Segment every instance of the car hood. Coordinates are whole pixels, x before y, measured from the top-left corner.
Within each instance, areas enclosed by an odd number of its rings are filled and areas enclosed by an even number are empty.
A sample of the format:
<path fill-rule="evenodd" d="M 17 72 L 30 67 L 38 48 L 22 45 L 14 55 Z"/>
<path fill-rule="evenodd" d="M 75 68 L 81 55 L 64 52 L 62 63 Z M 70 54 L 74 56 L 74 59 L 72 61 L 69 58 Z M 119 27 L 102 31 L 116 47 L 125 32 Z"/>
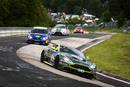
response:
<path fill-rule="evenodd" d="M 50 31 L 53 31 L 56 30 L 54 31 L 59 30 L 66 30 L 66 28 L 54 28 Z"/>
<path fill-rule="evenodd" d="M 80 57 L 79 56 L 66 53 L 60 53 L 70 59 L 74 64 L 78 64 L 91 67 L 92 66 L 94 65 L 95 67 L 95 64 L 88 60 L 84 58 Z"/>
<path fill-rule="evenodd" d="M 80 31 L 82 29 L 75 29 L 75 31 Z"/>
<path fill-rule="evenodd" d="M 48 35 L 49 34 L 45 34 L 35 33 L 30 33 L 31 36 L 35 38 L 42 38 Z"/>

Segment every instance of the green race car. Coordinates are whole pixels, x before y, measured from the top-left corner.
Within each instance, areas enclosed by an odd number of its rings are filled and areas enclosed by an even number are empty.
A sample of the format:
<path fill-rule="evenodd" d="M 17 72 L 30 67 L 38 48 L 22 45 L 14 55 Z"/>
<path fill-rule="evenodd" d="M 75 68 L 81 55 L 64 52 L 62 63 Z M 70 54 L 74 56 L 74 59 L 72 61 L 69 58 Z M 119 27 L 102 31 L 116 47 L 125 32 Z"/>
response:
<path fill-rule="evenodd" d="M 62 70 L 65 71 L 78 74 L 79 75 L 81 75 L 92 79 L 93 78 L 94 78 L 96 74 L 95 75 L 96 71 L 96 65 L 88 60 L 83 54 L 83 53 L 76 49 L 70 47 L 62 46 L 54 44 L 54 45 L 43 50 L 41 54 L 41 62 L 45 63 L 51 66 L 55 66 L 54 67 Z"/>

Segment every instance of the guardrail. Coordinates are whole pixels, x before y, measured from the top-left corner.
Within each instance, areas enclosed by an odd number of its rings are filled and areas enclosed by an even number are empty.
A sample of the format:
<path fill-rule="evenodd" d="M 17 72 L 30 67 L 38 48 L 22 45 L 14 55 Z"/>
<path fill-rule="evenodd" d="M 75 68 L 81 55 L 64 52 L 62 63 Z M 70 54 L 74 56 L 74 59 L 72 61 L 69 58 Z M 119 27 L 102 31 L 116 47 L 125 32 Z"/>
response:
<path fill-rule="evenodd" d="M 25 34 L 29 33 L 32 28 L 33 27 L 0 27 L 0 36 L 9 36 L 19 34 Z"/>
<path fill-rule="evenodd" d="M 32 28 L 33 30 L 33 27 L 0 27 L 0 36 L 9 36 L 19 34 L 25 34 L 29 33 Z M 48 31 L 50 32 L 51 31 L 51 27 L 48 27 Z"/>
<path fill-rule="evenodd" d="M 32 28 L 33 30 L 33 27 L 0 27 L 0 37 L 3 36 L 8 36 L 20 34 L 25 34 L 29 33 Z M 48 31 L 50 32 L 52 28 L 50 27 L 48 27 Z M 71 32 L 72 34 L 72 30 L 70 30 Z M 89 33 L 87 32 L 85 31 L 85 33 Z"/>

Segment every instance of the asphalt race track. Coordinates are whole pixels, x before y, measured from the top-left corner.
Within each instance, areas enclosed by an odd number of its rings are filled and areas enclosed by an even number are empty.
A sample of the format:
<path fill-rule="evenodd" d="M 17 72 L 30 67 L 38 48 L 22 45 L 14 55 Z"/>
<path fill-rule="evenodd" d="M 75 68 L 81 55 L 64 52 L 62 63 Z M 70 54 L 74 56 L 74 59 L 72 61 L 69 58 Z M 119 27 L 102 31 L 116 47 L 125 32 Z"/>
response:
<path fill-rule="evenodd" d="M 12 36 L 8 37 L 0 37 L 0 87 L 98 87 L 99 85 L 94 84 L 80 81 L 69 78 L 59 75 L 53 73 L 43 69 L 41 69 L 22 60 L 17 56 L 16 51 L 20 48 L 24 46 L 25 46 L 29 45 L 25 43 L 25 37 L 23 36 Z M 97 75 L 97 80 L 107 84 L 109 84 L 113 86 L 122 87 L 126 87 L 130 86 L 129 84 L 122 83 L 122 82 L 110 79 L 100 75 Z M 79 34 L 74 34 L 76 35 L 66 36 L 54 36 L 52 37 L 54 41 L 56 40 L 63 39 L 71 37 L 82 38 L 87 38 L 91 39 L 95 38 L 106 35 L 104 34 L 90 34 L 82 35 L 82 36 Z M 82 49 L 84 47 L 79 47 L 79 49 Z M 38 45 L 39 47 L 39 44 L 35 44 L 33 45 Z"/>

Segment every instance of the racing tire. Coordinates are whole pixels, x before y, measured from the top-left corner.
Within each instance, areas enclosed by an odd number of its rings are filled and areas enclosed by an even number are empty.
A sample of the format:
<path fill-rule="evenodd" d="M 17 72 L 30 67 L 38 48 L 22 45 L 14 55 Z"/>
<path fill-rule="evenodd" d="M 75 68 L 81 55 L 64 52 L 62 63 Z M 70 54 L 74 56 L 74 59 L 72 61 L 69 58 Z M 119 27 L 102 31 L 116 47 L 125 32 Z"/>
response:
<path fill-rule="evenodd" d="M 41 42 L 38 44 L 42 45 L 47 46 L 50 44 L 48 43 L 46 43 Z"/>
<path fill-rule="evenodd" d="M 26 43 L 31 44 L 33 44 L 33 42 L 29 40 L 27 40 Z"/>
<path fill-rule="evenodd" d="M 87 77 L 87 78 L 91 80 L 95 78 L 94 77 L 92 74 L 88 74 Z"/>
<path fill-rule="evenodd" d="M 41 60 L 41 62 L 45 61 L 45 57 L 44 53 L 45 55 L 44 49 L 41 54 L 40 62 Z"/>
<path fill-rule="evenodd" d="M 43 43 L 41 42 L 38 44 L 43 45 Z"/>
<path fill-rule="evenodd" d="M 50 45 L 49 44 L 49 42 L 44 45 L 46 46 Z"/>
<path fill-rule="evenodd" d="M 54 67 L 57 68 L 59 67 L 59 56 L 58 54 L 55 58 L 54 63 Z"/>
<path fill-rule="evenodd" d="M 52 39 L 52 38 L 50 36 L 49 41 L 50 44 Z"/>
<path fill-rule="evenodd" d="M 25 42 L 29 44 L 31 42 L 29 40 L 25 40 L 27 41 Z"/>

